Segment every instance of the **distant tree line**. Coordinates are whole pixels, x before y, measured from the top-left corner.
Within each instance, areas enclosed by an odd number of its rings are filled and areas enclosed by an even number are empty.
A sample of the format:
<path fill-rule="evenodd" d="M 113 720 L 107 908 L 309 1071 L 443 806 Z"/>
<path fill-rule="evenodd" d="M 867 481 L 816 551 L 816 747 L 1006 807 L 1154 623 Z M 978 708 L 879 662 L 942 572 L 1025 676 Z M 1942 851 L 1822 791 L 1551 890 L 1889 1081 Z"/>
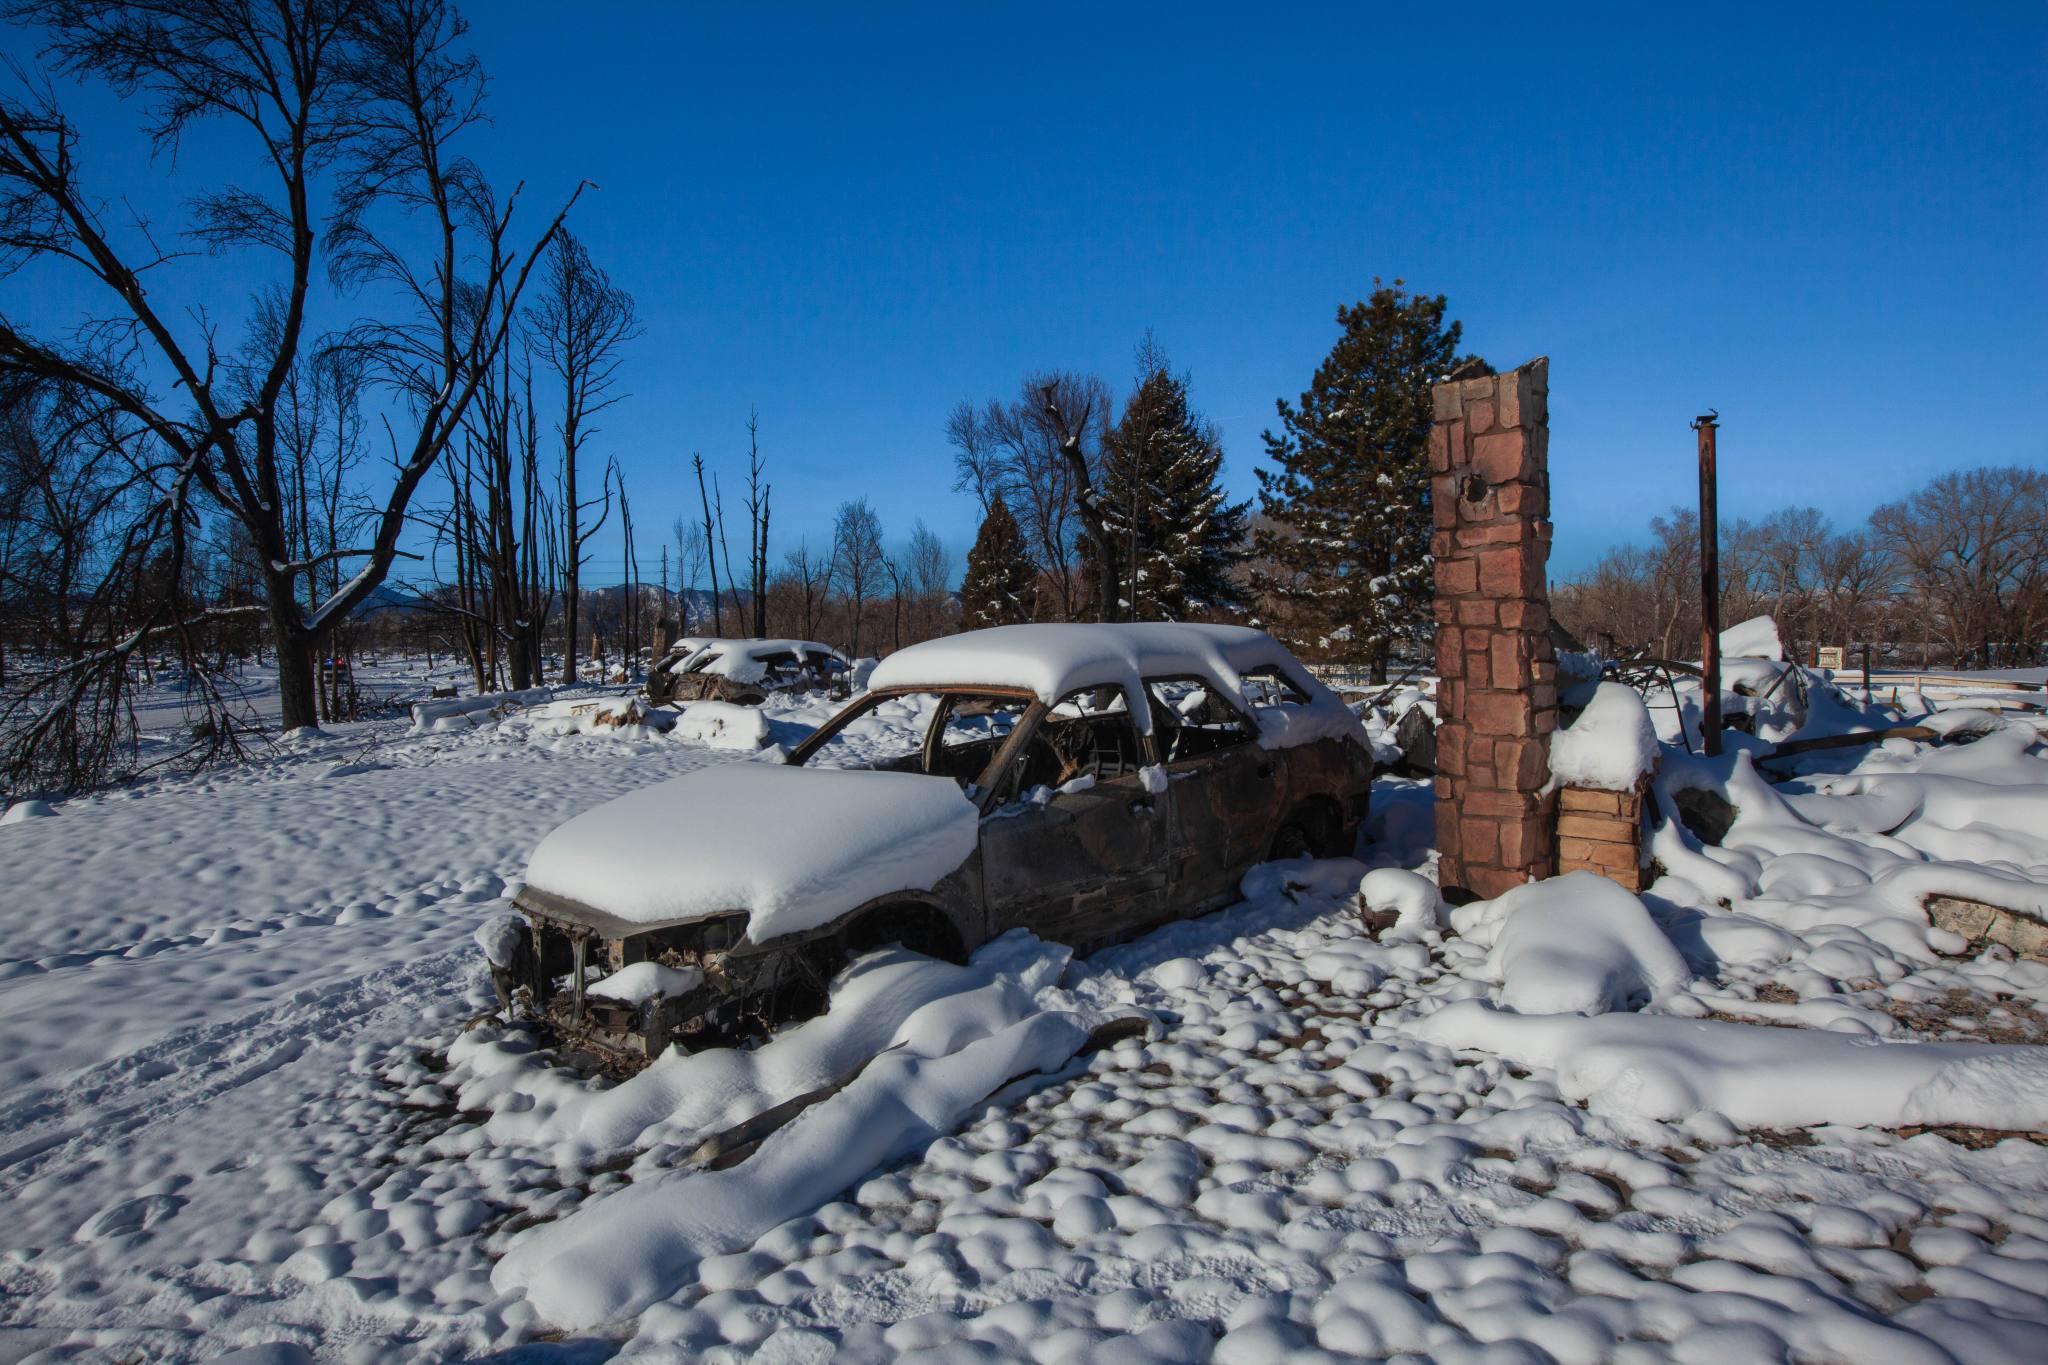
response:
<path fill-rule="evenodd" d="M 1819 646 L 1842 646 L 1857 663 L 1866 647 L 1877 664 L 1990 668 L 2036 666 L 2048 660 L 2048 472 L 2017 467 L 1988 467 L 1940 475 L 1906 498 L 1880 506 L 1861 527 L 1838 528 L 1812 508 L 1785 509 L 1758 522 L 1734 521 L 1720 526 L 1721 618 L 1726 624 L 1767 613 L 1775 618 L 1787 648 L 1810 662 Z M 1611 653 L 1637 649 L 1665 658 L 1693 658 L 1699 653 L 1700 590 L 1697 513 L 1676 508 L 1650 522 L 1648 540 L 1611 549 L 1588 570 L 1562 582 L 1552 593 L 1556 618 L 1585 644 Z"/>

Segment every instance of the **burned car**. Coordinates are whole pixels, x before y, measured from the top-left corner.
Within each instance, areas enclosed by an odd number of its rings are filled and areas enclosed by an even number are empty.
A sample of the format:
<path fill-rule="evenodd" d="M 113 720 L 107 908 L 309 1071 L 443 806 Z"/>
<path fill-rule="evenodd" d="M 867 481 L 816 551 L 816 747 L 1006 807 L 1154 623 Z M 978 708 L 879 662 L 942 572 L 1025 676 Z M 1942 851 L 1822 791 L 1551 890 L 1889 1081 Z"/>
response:
<path fill-rule="evenodd" d="M 1368 808 L 1373 760 L 1359 721 L 1269 635 L 1235 626 L 1145 625 L 1012 625 L 905 648 L 877 667 L 870 688 L 793 750 L 695 771 L 575 816 L 540 842 L 516 901 L 528 924 L 497 973 L 501 994 L 552 1024 L 564 1038 L 617 1058 L 650 1058 L 669 1046 L 722 1043 L 821 1004 L 825 984 L 851 954 L 892 943 L 954 961 L 1016 926 L 1084 952 L 1235 901 L 1243 873 L 1266 858 L 1349 853 Z"/>
<path fill-rule="evenodd" d="M 772 692 L 825 690 L 846 696 L 851 667 L 844 653 L 814 641 L 685 637 L 651 668 L 646 686 L 649 701 L 657 705 L 703 700 L 717 700 L 757 706 Z"/>

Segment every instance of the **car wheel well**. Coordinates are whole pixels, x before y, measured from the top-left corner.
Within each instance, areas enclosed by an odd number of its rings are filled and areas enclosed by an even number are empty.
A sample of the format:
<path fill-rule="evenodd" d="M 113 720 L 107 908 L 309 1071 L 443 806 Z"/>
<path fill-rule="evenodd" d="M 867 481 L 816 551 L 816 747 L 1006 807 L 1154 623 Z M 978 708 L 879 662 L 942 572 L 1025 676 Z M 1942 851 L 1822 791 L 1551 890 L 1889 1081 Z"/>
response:
<path fill-rule="evenodd" d="M 1299 841 L 1309 855 L 1320 858 L 1338 856 L 1349 851 L 1335 847 L 1342 830 L 1341 808 L 1333 798 L 1318 795 L 1306 798 L 1293 806 L 1283 819 L 1276 833 L 1273 847 L 1275 856 L 1289 856 L 1282 851 L 1293 838 L 1292 831 L 1299 831 Z"/>
<path fill-rule="evenodd" d="M 913 901 L 885 904 L 863 912 L 850 922 L 841 935 L 849 954 L 867 951 L 894 943 L 912 951 L 957 964 L 966 962 L 966 952 L 957 928 L 938 906 Z"/>

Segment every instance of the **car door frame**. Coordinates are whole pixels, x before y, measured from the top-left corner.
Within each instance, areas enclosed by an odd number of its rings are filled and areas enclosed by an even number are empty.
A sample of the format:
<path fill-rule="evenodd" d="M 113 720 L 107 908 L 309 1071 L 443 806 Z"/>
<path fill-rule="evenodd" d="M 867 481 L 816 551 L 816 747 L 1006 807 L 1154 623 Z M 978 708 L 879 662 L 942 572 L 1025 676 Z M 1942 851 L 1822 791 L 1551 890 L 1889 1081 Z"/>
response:
<path fill-rule="evenodd" d="M 1234 900 L 1243 871 L 1263 860 L 1290 796 L 1290 771 L 1282 756 L 1259 745 L 1260 726 L 1249 708 L 1213 678 L 1177 672 L 1143 678 L 1148 707 L 1154 701 L 1150 689 L 1162 683 L 1192 683 L 1202 687 L 1241 725 L 1248 738 L 1203 754 L 1168 760 L 1161 750 L 1159 761 L 1172 799 L 1172 857 L 1177 899 L 1186 911 L 1207 908 Z M 1261 783 L 1271 791 L 1249 812 L 1228 804 L 1229 784 L 1241 782 L 1249 789 Z M 1220 850 L 1212 844 L 1220 836 Z"/>
<path fill-rule="evenodd" d="M 1150 725 L 1141 728 L 1128 691 L 1120 681 L 1075 689 L 1050 707 L 1041 702 L 1030 710 L 986 769 L 979 838 L 985 911 L 991 935 L 1020 926 L 1085 951 L 1134 935 L 1174 917 L 1171 797 L 1150 787 L 1145 773 L 1158 764 Z M 1125 696 L 1124 722 L 1132 726 L 1139 762 L 1137 770 L 1031 806 L 1003 801 L 1005 782 L 1058 705 L 1073 696 L 1108 688 Z M 1091 840 L 1120 862 L 1114 869 L 1091 869 L 1084 860 Z M 1144 836 L 1139 840 L 1118 839 L 1119 830 Z M 1014 881 L 1029 888 L 1022 895 L 1008 891 Z M 1026 874 L 1018 865 L 1035 854 Z"/>

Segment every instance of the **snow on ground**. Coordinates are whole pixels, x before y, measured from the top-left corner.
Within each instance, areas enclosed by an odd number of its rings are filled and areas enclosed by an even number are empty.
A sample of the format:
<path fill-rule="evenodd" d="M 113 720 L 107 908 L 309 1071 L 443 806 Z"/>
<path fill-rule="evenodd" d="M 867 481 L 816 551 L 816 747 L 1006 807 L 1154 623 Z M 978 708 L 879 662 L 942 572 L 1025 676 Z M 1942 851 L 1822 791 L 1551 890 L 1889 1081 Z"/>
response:
<path fill-rule="evenodd" d="M 672 1057 L 615 1086 L 558 1067 L 524 1028 L 492 1021 L 476 932 L 499 915 L 542 834 L 608 799 L 713 763 L 759 761 L 644 727 L 576 734 L 516 713 L 470 730 L 412 736 L 399 718 L 298 739 L 251 767 L 112 793 L 0 828 L 0 1359 L 199 1361 L 269 1343 L 268 1360 L 467 1359 L 516 1350 L 521 1360 L 1318 1359 L 2033 1361 L 2048 1324 L 2048 1147 L 1942 1125 L 2048 1128 L 2043 1050 L 2048 968 L 1930 929 L 1915 899 L 1941 887 L 2038 909 L 2048 892 L 2048 761 L 2032 728 L 2002 724 L 1971 744 L 1828 751 L 1775 787 L 1739 752 L 1713 764 L 1666 750 L 1659 800 L 1710 787 L 1736 809 L 1718 846 L 1668 828 L 1658 850 L 1669 871 L 1642 899 L 1574 877 L 1445 916 L 1429 885 L 1429 787 L 1382 779 L 1364 858 L 1255 868 L 1241 904 L 1079 961 L 1018 935 L 956 969 L 892 950 L 861 959 L 836 982 L 831 1010 L 756 1050 Z M 764 713 L 775 742 L 793 742 L 829 708 L 786 701 Z M 1089 1051 L 1083 1039 L 1110 1018 L 1137 1017 L 1143 1031 Z M 1370 937 L 1359 904 L 1394 928 Z"/>

